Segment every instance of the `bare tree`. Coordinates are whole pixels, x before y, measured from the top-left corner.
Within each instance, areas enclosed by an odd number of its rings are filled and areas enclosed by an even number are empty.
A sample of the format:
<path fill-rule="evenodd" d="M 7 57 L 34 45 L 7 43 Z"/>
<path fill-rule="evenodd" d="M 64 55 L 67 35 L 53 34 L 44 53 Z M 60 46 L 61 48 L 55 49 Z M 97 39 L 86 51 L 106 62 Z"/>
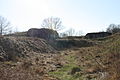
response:
<path fill-rule="evenodd" d="M 42 25 L 40 25 L 44 28 L 47 28 L 52 29 L 58 31 L 63 29 L 62 23 L 61 19 L 56 17 L 57 18 L 51 17 L 49 18 L 44 19 Z"/>
<path fill-rule="evenodd" d="M 106 31 L 114 34 L 115 33 L 120 32 L 120 25 L 112 24 L 110 24 Z"/>
<path fill-rule="evenodd" d="M 58 35 L 61 37 L 67 37 L 69 35 L 65 32 L 61 33 Z"/>
<path fill-rule="evenodd" d="M 74 36 L 75 34 L 75 30 L 72 28 L 70 28 L 67 32 L 66 30 L 66 34 L 69 36 Z"/>
<path fill-rule="evenodd" d="M 83 34 L 83 33 L 80 29 L 77 33 L 76 31 L 76 36 L 82 36 Z"/>
<path fill-rule="evenodd" d="M 6 34 L 6 33 L 10 31 L 10 24 L 7 20 L 7 19 L 1 16 L 0 17 L 0 35 Z"/>

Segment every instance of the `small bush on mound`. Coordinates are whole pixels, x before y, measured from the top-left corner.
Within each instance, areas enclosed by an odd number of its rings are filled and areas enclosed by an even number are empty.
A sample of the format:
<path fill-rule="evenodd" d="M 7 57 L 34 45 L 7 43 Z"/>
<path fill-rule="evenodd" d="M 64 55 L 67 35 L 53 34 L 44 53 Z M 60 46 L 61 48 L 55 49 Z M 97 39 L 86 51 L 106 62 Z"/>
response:
<path fill-rule="evenodd" d="M 77 72 L 80 72 L 81 71 L 79 67 L 73 67 L 70 73 L 72 75 L 73 75 Z"/>

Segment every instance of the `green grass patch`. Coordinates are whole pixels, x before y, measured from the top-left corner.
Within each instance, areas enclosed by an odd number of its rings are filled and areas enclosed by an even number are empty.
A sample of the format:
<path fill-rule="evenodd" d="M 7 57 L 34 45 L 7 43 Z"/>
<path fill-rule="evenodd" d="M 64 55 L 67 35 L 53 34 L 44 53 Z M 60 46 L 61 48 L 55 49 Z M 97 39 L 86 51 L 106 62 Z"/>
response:
<path fill-rule="evenodd" d="M 49 75 L 53 76 L 60 79 L 61 80 L 83 80 L 81 73 L 79 73 L 79 72 L 73 75 L 70 74 L 70 71 L 75 67 L 79 67 L 76 65 L 76 61 L 74 56 L 72 55 L 69 55 L 65 56 L 65 58 L 68 62 L 68 64 L 65 64 L 61 69 L 60 67 L 57 71 L 51 72 L 49 72 Z M 79 68 L 81 69 L 80 66 Z"/>

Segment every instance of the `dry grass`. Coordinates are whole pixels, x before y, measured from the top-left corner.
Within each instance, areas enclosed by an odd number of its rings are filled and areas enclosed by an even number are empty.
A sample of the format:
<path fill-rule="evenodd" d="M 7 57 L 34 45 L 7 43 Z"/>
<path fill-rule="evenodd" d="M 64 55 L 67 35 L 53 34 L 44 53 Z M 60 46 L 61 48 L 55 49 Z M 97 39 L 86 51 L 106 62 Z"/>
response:
<path fill-rule="evenodd" d="M 23 37 L 16 38 L 12 37 L 7 39 L 11 41 L 8 43 L 14 42 L 14 44 L 12 47 L 12 48 L 16 48 L 13 46 L 17 45 L 19 49 L 14 49 L 17 51 L 21 50 L 24 54 L 27 52 L 28 57 L 18 58 L 18 61 L 20 62 L 16 62 L 10 61 L 0 62 L 0 80 L 79 80 L 119 80 L 120 78 L 120 38 L 119 34 L 112 35 L 114 36 L 96 40 L 94 41 L 99 42 L 98 45 L 91 46 L 87 47 L 78 48 L 78 47 L 71 48 L 66 50 L 52 53 L 53 48 L 49 45 L 43 40 L 35 38 L 36 39 L 31 38 L 27 38 Z M 41 52 L 44 52 L 44 54 L 41 54 Z M 81 46 L 85 44 L 80 45 Z"/>

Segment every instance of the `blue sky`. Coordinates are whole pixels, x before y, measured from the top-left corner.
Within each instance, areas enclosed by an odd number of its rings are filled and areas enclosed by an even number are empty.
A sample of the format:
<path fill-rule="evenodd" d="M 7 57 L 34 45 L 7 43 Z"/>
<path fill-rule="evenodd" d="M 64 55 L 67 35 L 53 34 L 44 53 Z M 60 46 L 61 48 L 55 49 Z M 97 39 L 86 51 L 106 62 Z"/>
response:
<path fill-rule="evenodd" d="M 106 29 L 109 25 L 110 24 L 114 23 L 115 24 L 120 24 L 120 0 L 0 0 L 0 15 L 7 18 L 10 21 L 13 28 L 17 27 L 18 31 L 25 31 L 29 29 L 30 28 L 40 28 L 41 26 L 42 20 L 45 18 L 53 16 L 53 17 L 57 17 L 61 18 L 62 22 L 62 23 L 66 28 L 66 29 L 70 28 L 74 28 L 76 31 L 80 31 L 84 32 L 84 34 L 88 32 L 93 32 L 102 31 Z"/>

